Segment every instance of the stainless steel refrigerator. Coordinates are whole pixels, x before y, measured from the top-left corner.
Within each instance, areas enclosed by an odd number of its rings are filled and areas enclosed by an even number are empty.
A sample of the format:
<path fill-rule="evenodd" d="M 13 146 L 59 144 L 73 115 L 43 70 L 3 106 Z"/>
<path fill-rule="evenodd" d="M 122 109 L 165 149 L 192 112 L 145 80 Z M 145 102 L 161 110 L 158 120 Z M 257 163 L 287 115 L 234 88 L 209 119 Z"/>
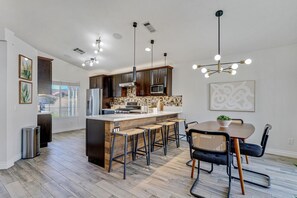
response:
<path fill-rule="evenodd" d="M 87 89 L 86 94 L 86 103 L 87 101 L 86 108 L 86 115 L 89 116 L 99 115 L 102 114 L 102 110 L 103 96 L 103 90 L 101 89 Z"/>

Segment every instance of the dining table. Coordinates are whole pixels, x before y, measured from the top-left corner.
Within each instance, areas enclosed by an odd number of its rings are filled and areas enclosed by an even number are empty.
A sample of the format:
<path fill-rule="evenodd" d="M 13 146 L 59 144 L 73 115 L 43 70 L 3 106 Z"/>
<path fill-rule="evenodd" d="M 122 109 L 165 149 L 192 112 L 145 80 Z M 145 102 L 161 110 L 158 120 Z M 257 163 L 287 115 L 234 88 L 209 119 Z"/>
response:
<path fill-rule="evenodd" d="M 248 123 L 242 123 L 244 124 L 238 123 L 232 123 L 227 127 L 221 127 L 217 121 L 205 121 L 207 122 L 203 122 L 193 125 L 192 125 L 186 130 L 189 131 L 190 129 L 194 129 L 202 131 L 215 132 L 225 132 L 229 134 L 230 138 L 232 138 L 234 142 L 234 146 L 237 162 L 239 176 L 242 193 L 244 195 L 245 195 L 245 191 L 243 174 L 242 167 L 240 150 L 239 143 L 239 139 L 244 140 L 251 136 L 254 132 L 255 128 L 252 124 Z"/>

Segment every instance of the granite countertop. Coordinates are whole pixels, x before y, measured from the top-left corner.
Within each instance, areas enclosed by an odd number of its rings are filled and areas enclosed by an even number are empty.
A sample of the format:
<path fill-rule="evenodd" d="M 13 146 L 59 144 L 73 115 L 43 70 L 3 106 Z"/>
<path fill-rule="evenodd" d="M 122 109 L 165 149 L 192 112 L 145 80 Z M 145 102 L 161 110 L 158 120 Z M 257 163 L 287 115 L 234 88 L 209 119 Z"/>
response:
<path fill-rule="evenodd" d="M 156 117 L 170 115 L 182 113 L 181 111 L 161 111 L 157 113 L 135 114 L 110 114 L 102 115 L 90 116 L 86 116 L 86 119 L 91 119 L 95 120 L 108 121 L 112 122 L 129 120 L 140 119 L 152 117 Z"/>

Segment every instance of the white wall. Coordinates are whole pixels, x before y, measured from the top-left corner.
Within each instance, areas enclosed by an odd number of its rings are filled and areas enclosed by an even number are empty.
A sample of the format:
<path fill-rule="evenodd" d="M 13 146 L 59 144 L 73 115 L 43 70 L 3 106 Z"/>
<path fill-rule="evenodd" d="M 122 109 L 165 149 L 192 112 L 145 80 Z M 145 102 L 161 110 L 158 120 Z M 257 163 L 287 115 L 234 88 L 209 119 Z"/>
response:
<path fill-rule="evenodd" d="M 176 64 L 173 73 L 173 94 L 179 94 L 183 95 L 183 112 L 188 121 L 195 120 L 200 122 L 210 120 L 215 120 L 218 115 L 225 114 L 235 118 L 241 118 L 246 122 L 254 124 L 256 130 L 252 137 L 247 140 L 256 143 L 260 143 L 262 133 L 265 124 L 269 122 L 273 126 L 268 142 L 268 152 L 281 155 L 289 156 L 297 158 L 297 135 L 296 131 L 297 109 L 296 100 L 297 102 L 297 91 L 296 87 L 297 83 L 297 67 L 296 62 L 297 48 L 297 44 L 289 46 L 286 46 L 230 56 L 226 57 L 222 54 L 222 60 L 233 61 L 241 60 L 250 57 L 254 62 L 250 65 L 244 65 L 240 66 L 235 76 L 224 74 L 214 75 L 206 80 L 199 70 L 193 71 L 190 67 L 195 63 L 205 64 L 214 62 L 214 60 L 198 60 L 195 62 L 187 62 Z M 256 80 L 256 112 L 229 112 L 209 111 L 208 108 L 209 105 L 208 90 L 209 83 L 214 82 L 240 81 L 241 80 Z M 288 145 L 289 137 L 295 140 L 293 145 Z"/>
<path fill-rule="evenodd" d="M 89 86 L 89 80 L 87 71 L 70 64 L 50 55 L 40 52 L 39 51 L 39 56 L 41 56 L 54 59 L 52 63 L 52 77 L 53 81 L 71 82 L 80 83 L 80 87 L 79 110 L 79 117 L 61 118 L 53 118 L 52 126 L 53 128 L 53 133 L 61 132 L 85 128 L 86 102 L 86 90 Z"/>
<path fill-rule="evenodd" d="M 37 50 L 31 46 L 16 37 L 12 31 L 5 29 L 6 53 L 2 51 L 0 56 L 6 56 L 6 64 L 3 66 L 6 67 L 6 79 L 4 77 L 3 81 L 6 80 L 6 91 L 5 88 L 0 88 L 5 92 L 0 92 L 5 96 L 6 94 L 6 101 L 1 101 L 1 105 L 6 105 L 6 129 L 4 133 L 6 134 L 6 148 L 4 148 L 4 152 L 6 152 L 6 159 L 4 162 L 0 162 L 2 166 L 1 168 L 7 168 L 13 165 L 16 160 L 20 159 L 21 155 L 21 128 L 28 126 L 37 125 L 37 114 L 36 116 L 37 108 L 37 69 L 36 65 L 37 61 Z M 18 58 L 19 54 L 25 55 L 33 60 L 32 76 L 33 90 L 33 100 L 32 104 L 19 104 L 19 89 L 18 66 Z"/>

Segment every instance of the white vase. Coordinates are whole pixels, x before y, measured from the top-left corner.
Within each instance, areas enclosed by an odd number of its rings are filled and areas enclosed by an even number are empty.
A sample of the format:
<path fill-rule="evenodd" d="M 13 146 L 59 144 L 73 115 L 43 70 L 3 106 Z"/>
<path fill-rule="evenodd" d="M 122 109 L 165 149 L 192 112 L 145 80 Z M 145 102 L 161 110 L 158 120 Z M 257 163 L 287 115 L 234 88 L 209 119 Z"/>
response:
<path fill-rule="evenodd" d="M 222 127 L 227 127 L 231 124 L 232 120 L 227 120 L 223 121 L 221 120 L 217 120 L 218 124 Z"/>

